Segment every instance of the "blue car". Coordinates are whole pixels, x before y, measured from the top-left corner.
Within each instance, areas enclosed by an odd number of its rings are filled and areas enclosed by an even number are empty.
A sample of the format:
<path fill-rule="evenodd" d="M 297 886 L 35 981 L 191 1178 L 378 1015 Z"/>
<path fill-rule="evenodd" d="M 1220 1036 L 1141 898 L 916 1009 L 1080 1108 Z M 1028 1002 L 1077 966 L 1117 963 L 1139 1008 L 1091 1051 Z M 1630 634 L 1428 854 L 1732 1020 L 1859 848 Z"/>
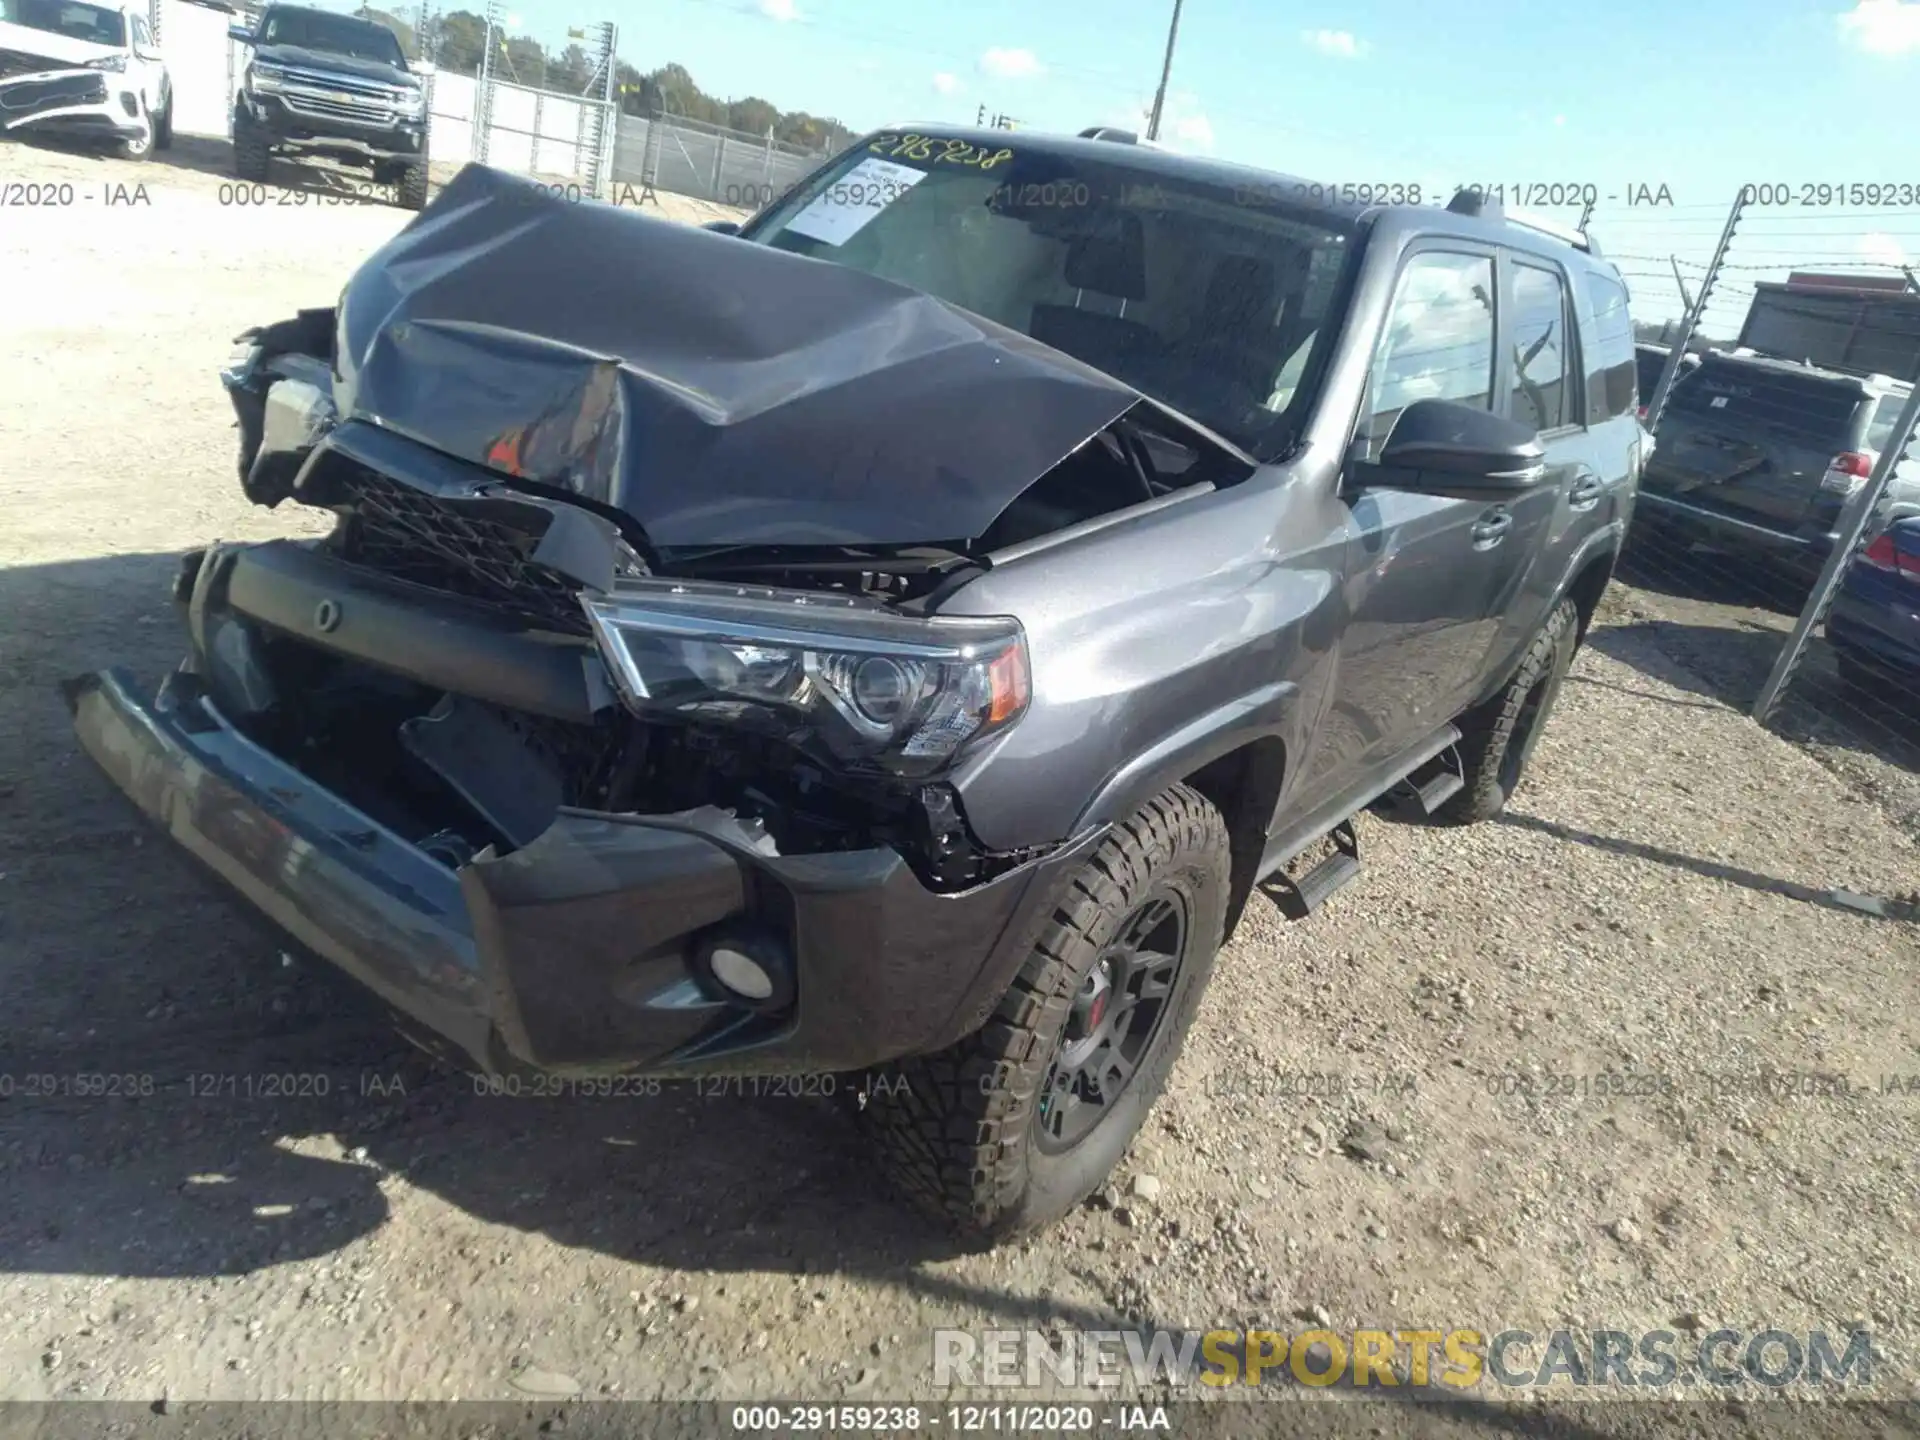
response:
<path fill-rule="evenodd" d="M 1830 612 L 1825 632 L 1835 650 L 1842 677 L 1852 683 L 1881 693 L 1889 678 L 1920 694 L 1920 514 L 1893 521 L 1852 566 Z"/>

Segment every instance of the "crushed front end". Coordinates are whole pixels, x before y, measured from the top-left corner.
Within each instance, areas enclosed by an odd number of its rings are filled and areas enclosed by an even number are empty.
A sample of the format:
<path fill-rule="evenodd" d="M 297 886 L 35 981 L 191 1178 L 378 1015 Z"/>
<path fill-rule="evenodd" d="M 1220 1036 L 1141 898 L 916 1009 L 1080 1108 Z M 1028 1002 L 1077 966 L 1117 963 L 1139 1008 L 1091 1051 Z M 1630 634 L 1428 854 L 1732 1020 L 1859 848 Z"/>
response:
<path fill-rule="evenodd" d="M 1026 699 L 1023 644 L 1016 624 L 916 617 L 916 604 L 952 578 L 955 556 L 903 554 L 893 575 L 874 561 L 780 570 L 780 585 L 662 575 L 645 535 L 618 513 L 558 497 L 333 410 L 327 311 L 250 334 L 225 378 L 240 422 L 242 478 L 250 495 L 330 509 L 337 523 L 324 540 L 213 546 L 185 557 L 175 588 L 190 638 L 188 659 L 149 700 L 118 670 L 79 678 L 66 687 L 81 744 L 120 788 L 192 855 L 308 950 L 338 965 L 480 1066 L 570 1073 L 847 1071 L 950 1042 L 982 1023 L 1020 963 L 1056 878 L 1096 837 L 1015 854 L 983 849 L 941 773 L 961 743 L 1016 719 Z"/>
<path fill-rule="evenodd" d="M 527 182 L 470 165 L 350 279 L 336 304 L 246 333 L 223 376 L 239 425 L 239 481 L 260 506 L 293 501 L 334 516 L 326 539 L 214 547 L 186 558 L 177 589 L 191 639 L 188 659 L 151 701 L 113 672 L 68 685 L 81 742 L 118 785 L 187 849 L 305 946 L 341 966 L 481 1063 L 584 1072 L 850 1070 L 950 1043 L 983 1024 L 1024 958 L 1062 880 L 1101 836 L 1033 831 L 1006 813 L 975 827 L 961 794 L 1000 755 L 1033 696 L 1026 630 L 1016 617 L 961 615 L 955 598 L 985 569 L 1041 539 L 1244 474 L 1250 462 L 1120 382 L 1024 335 L 878 277 L 601 205 L 568 203 Z"/>

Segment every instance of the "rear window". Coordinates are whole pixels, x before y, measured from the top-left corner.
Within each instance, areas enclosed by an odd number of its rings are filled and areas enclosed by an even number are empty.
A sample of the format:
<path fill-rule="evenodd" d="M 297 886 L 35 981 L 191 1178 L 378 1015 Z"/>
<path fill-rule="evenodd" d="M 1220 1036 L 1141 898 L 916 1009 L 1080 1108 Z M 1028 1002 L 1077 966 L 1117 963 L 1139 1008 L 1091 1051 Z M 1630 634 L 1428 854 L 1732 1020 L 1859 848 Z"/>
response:
<path fill-rule="evenodd" d="M 1801 376 L 1708 361 L 1693 371 L 1677 378 L 1668 402 L 1669 411 L 1737 429 L 1758 427 L 1842 449 L 1850 444 L 1853 419 L 1865 396 L 1858 388 L 1812 376 Z"/>
<path fill-rule="evenodd" d="M 1892 436 L 1893 429 L 1906 402 L 1906 396 L 1901 394 L 1887 394 L 1880 398 L 1869 424 L 1866 442 L 1867 449 L 1876 453 L 1885 449 Z"/>

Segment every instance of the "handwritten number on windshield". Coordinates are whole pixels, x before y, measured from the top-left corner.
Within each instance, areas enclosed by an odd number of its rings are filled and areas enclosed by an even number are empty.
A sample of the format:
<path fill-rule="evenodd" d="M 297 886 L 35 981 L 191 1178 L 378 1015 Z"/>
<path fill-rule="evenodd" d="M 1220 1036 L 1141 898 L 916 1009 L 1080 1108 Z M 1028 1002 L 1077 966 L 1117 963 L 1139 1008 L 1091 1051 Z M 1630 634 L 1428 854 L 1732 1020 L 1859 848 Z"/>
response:
<path fill-rule="evenodd" d="M 878 136 L 867 146 L 869 153 L 891 158 L 925 162 L 955 164 L 988 170 L 1012 159 L 1013 151 L 1007 148 L 991 151 L 957 139 L 911 134 L 884 133 Z"/>

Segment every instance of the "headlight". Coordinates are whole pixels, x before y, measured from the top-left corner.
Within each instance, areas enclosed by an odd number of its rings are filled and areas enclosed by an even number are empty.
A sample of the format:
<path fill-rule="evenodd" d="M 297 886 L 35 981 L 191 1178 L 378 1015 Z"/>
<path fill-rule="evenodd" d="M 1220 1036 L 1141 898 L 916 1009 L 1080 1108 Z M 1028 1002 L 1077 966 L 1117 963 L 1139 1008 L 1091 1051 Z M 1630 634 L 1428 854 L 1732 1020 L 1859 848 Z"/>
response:
<path fill-rule="evenodd" d="M 256 61 L 250 72 L 250 83 L 254 89 L 265 92 L 277 91 L 281 89 L 285 78 L 284 71 L 277 67 Z"/>
<path fill-rule="evenodd" d="M 610 596 L 582 600 L 625 703 L 636 712 L 759 725 L 804 748 L 823 748 L 851 766 L 922 776 L 945 766 L 966 746 L 1013 724 L 1028 707 L 1031 685 L 1024 631 L 1014 618 L 911 617 L 847 597 L 656 581 L 620 585 Z"/>
<path fill-rule="evenodd" d="M 114 54 L 84 62 L 83 68 L 114 72 L 124 72 L 128 66 L 125 54 Z"/>
<path fill-rule="evenodd" d="M 416 89 L 400 92 L 397 96 L 397 106 L 399 113 L 410 118 L 417 118 L 424 113 L 426 100 L 424 91 Z"/>

